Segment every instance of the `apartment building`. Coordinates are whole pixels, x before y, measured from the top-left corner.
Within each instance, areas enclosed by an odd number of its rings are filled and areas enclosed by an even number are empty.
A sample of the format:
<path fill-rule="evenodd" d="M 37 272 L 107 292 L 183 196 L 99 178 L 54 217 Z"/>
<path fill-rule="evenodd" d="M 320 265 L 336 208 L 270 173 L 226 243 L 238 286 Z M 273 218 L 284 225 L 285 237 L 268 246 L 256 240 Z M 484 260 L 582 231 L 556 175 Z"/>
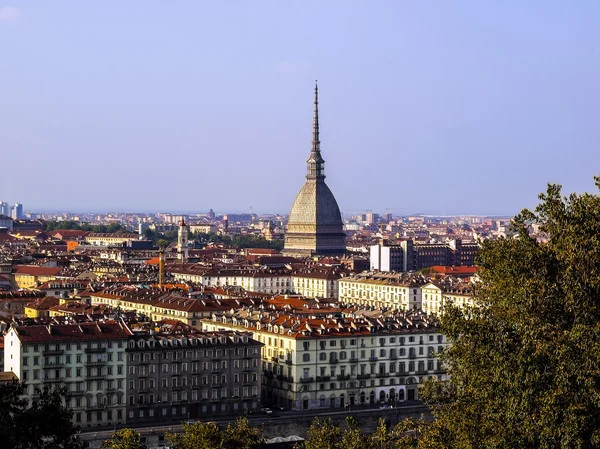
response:
<path fill-rule="evenodd" d="M 262 375 L 260 359 L 261 343 L 253 339 L 249 332 L 202 332 L 177 320 L 165 320 L 158 322 L 142 321 L 129 317 L 129 323 L 120 318 L 92 321 L 89 316 L 47 318 L 44 324 L 21 325 L 15 323 L 6 332 L 4 338 L 4 368 L 15 373 L 19 380 L 27 383 L 27 395 L 30 402 L 36 398 L 35 389 L 48 385 L 64 386 L 67 390 L 66 405 L 73 410 L 74 424 L 84 427 L 181 421 L 190 418 L 211 418 L 215 416 L 255 412 L 259 406 Z"/>
<path fill-rule="evenodd" d="M 449 266 L 463 266 L 474 265 L 476 255 L 479 250 L 479 245 L 475 242 L 464 242 L 460 239 L 454 239 L 444 243 L 429 243 L 419 242 L 415 243 L 411 240 L 402 241 L 397 244 L 391 244 L 384 242 L 370 247 L 370 270 L 404 272 L 418 270 L 436 265 Z"/>
<path fill-rule="evenodd" d="M 67 388 L 67 405 L 74 411 L 74 423 L 83 427 L 119 425 L 126 422 L 125 410 L 126 382 L 126 363 L 125 350 L 131 333 L 124 323 L 115 321 L 74 323 L 67 319 L 60 323 L 55 321 L 45 325 L 12 325 L 5 334 L 4 369 L 14 372 L 19 379 L 27 383 L 27 394 L 30 402 L 36 398 L 35 389 L 48 385 L 61 385 Z"/>
<path fill-rule="evenodd" d="M 437 281 L 428 283 L 422 286 L 422 306 L 425 313 L 438 315 L 443 313 L 445 307 L 449 305 L 453 305 L 460 308 L 468 306 L 474 306 L 471 285 L 467 282 L 461 282 L 455 279 L 448 279 L 441 281 Z"/>
<path fill-rule="evenodd" d="M 291 290 L 295 293 L 303 296 L 307 298 L 338 298 L 338 280 L 343 277 L 344 271 L 336 268 L 326 267 L 307 267 L 293 272 L 290 277 L 291 281 Z"/>
<path fill-rule="evenodd" d="M 419 311 L 404 312 L 392 311 L 372 317 L 358 313 L 341 318 L 338 313 L 309 316 L 262 310 L 258 311 L 242 310 L 214 315 L 211 320 L 203 320 L 203 327 L 207 330 L 244 330 L 252 332 L 255 339 L 263 343 L 262 354 L 263 379 L 262 398 L 265 403 L 275 403 L 294 410 L 335 408 L 363 404 L 394 403 L 398 401 L 418 399 L 418 384 L 432 375 L 445 380 L 446 373 L 437 355 L 448 345 L 445 337 L 439 333 L 436 321 Z"/>
<path fill-rule="evenodd" d="M 92 305 L 105 305 L 126 310 L 133 310 L 145 315 L 155 321 L 159 321 L 163 319 L 177 319 L 189 325 L 200 328 L 200 318 L 209 317 L 215 311 L 226 310 L 232 306 L 221 300 L 184 297 L 181 292 L 177 294 L 159 289 L 125 286 L 117 286 L 97 292 L 90 292 L 89 297 Z"/>
<path fill-rule="evenodd" d="M 256 412 L 259 406 L 259 390 L 261 382 L 260 351 L 261 344 L 252 338 L 250 333 L 228 332 L 204 333 L 174 320 L 165 320 L 155 329 L 151 326 L 132 326 L 133 336 L 127 346 L 128 376 L 127 422 L 131 424 L 159 420 L 207 419 L 218 416 Z"/>
<path fill-rule="evenodd" d="M 112 233 L 104 233 L 90 232 L 83 237 L 86 242 L 91 245 L 98 246 L 123 246 L 134 240 L 138 240 L 139 235 L 135 233 L 131 233 L 123 231 L 120 231 Z"/>
<path fill-rule="evenodd" d="M 339 280 L 339 299 L 341 303 L 380 308 L 385 307 L 400 310 L 422 309 L 422 294 L 421 287 L 426 281 L 422 276 L 402 273 L 368 272 L 364 272 Z"/>

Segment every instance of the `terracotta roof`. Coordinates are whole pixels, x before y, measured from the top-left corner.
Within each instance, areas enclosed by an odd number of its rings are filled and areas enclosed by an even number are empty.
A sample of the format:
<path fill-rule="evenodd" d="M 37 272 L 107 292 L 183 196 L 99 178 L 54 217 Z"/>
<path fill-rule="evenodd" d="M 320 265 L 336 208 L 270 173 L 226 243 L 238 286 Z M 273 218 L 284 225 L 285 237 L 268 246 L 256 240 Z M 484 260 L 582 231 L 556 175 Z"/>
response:
<path fill-rule="evenodd" d="M 27 343 L 43 343 L 55 341 L 78 341 L 82 342 L 94 340 L 121 339 L 126 339 L 132 334 L 121 322 L 111 322 L 97 322 L 73 324 L 54 324 L 42 325 L 20 326 L 13 326 L 20 340 Z"/>
<path fill-rule="evenodd" d="M 26 304 L 26 308 L 37 310 L 48 310 L 53 307 L 58 305 L 60 302 L 58 298 L 51 296 L 47 297 L 44 297 L 30 303 Z"/>
<path fill-rule="evenodd" d="M 19 274 L 37 276 L 55 276 L 59 274 L 62 268 L 58 267 L 45 267 L 30 265 L 15 265 L 14 268 L 14 273 Z"/>

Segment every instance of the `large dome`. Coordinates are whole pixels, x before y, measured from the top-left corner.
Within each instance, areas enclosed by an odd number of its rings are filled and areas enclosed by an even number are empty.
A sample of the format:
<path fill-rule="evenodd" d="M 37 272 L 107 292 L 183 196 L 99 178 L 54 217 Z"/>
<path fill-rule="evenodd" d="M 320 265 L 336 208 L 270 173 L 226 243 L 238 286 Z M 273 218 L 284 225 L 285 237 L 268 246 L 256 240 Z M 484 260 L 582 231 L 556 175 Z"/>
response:
<path fill-rule="evenodd" d="M 324 181 L 307 180 L 297 195 L 295 199 L 289 216 L 288 225 L 331 225 L 340 226 L 340 231 L 343 224 L 339 208 L 336 200 L 332 192 Z"/>

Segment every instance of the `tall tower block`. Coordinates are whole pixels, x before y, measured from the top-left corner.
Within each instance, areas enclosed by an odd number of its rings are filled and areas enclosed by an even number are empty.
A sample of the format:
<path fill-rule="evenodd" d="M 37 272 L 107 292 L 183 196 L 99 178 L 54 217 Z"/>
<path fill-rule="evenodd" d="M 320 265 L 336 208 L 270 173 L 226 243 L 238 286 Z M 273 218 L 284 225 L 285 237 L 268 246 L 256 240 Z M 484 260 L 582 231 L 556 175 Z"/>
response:
<path fill-rule="evenodd" d="M 307 160 L 307 170 L 305 183 L 295 198 L 289 217 L 283 253 L 291 256 L 340 255 L 345 254 L 345 235 L 340 211 L 336 199 L 325 182 L 324 160 L 321 154 L 319 131 L 318 86 L 315 86 L 313 127 L 310 156 Z"/>

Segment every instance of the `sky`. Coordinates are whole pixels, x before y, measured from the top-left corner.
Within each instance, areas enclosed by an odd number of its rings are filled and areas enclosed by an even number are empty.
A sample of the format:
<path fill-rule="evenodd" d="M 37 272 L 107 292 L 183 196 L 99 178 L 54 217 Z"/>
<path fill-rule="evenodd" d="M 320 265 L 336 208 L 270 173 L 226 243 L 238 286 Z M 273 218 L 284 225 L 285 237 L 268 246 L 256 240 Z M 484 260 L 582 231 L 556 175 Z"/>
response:
<path fill-rule="evenodd" d="M 23 203 L 26 211 L 83 211 L 230 212 L 287 213 L 304 179 L 311 138 L 314 81 L 319 81 L 321 146 L 328 183 L 345 215 L 369 210 L 398 213 L 510 215 L 537 204 L 537 196 L 549 182 L 563 184 L 564 193 L 594 191 L 593 175 L 600 174 L 600 1 L 475 1 L 325 0 L 289 2 L 275 1 L 151 1 L 0 1 L 0 200 Z"/>

